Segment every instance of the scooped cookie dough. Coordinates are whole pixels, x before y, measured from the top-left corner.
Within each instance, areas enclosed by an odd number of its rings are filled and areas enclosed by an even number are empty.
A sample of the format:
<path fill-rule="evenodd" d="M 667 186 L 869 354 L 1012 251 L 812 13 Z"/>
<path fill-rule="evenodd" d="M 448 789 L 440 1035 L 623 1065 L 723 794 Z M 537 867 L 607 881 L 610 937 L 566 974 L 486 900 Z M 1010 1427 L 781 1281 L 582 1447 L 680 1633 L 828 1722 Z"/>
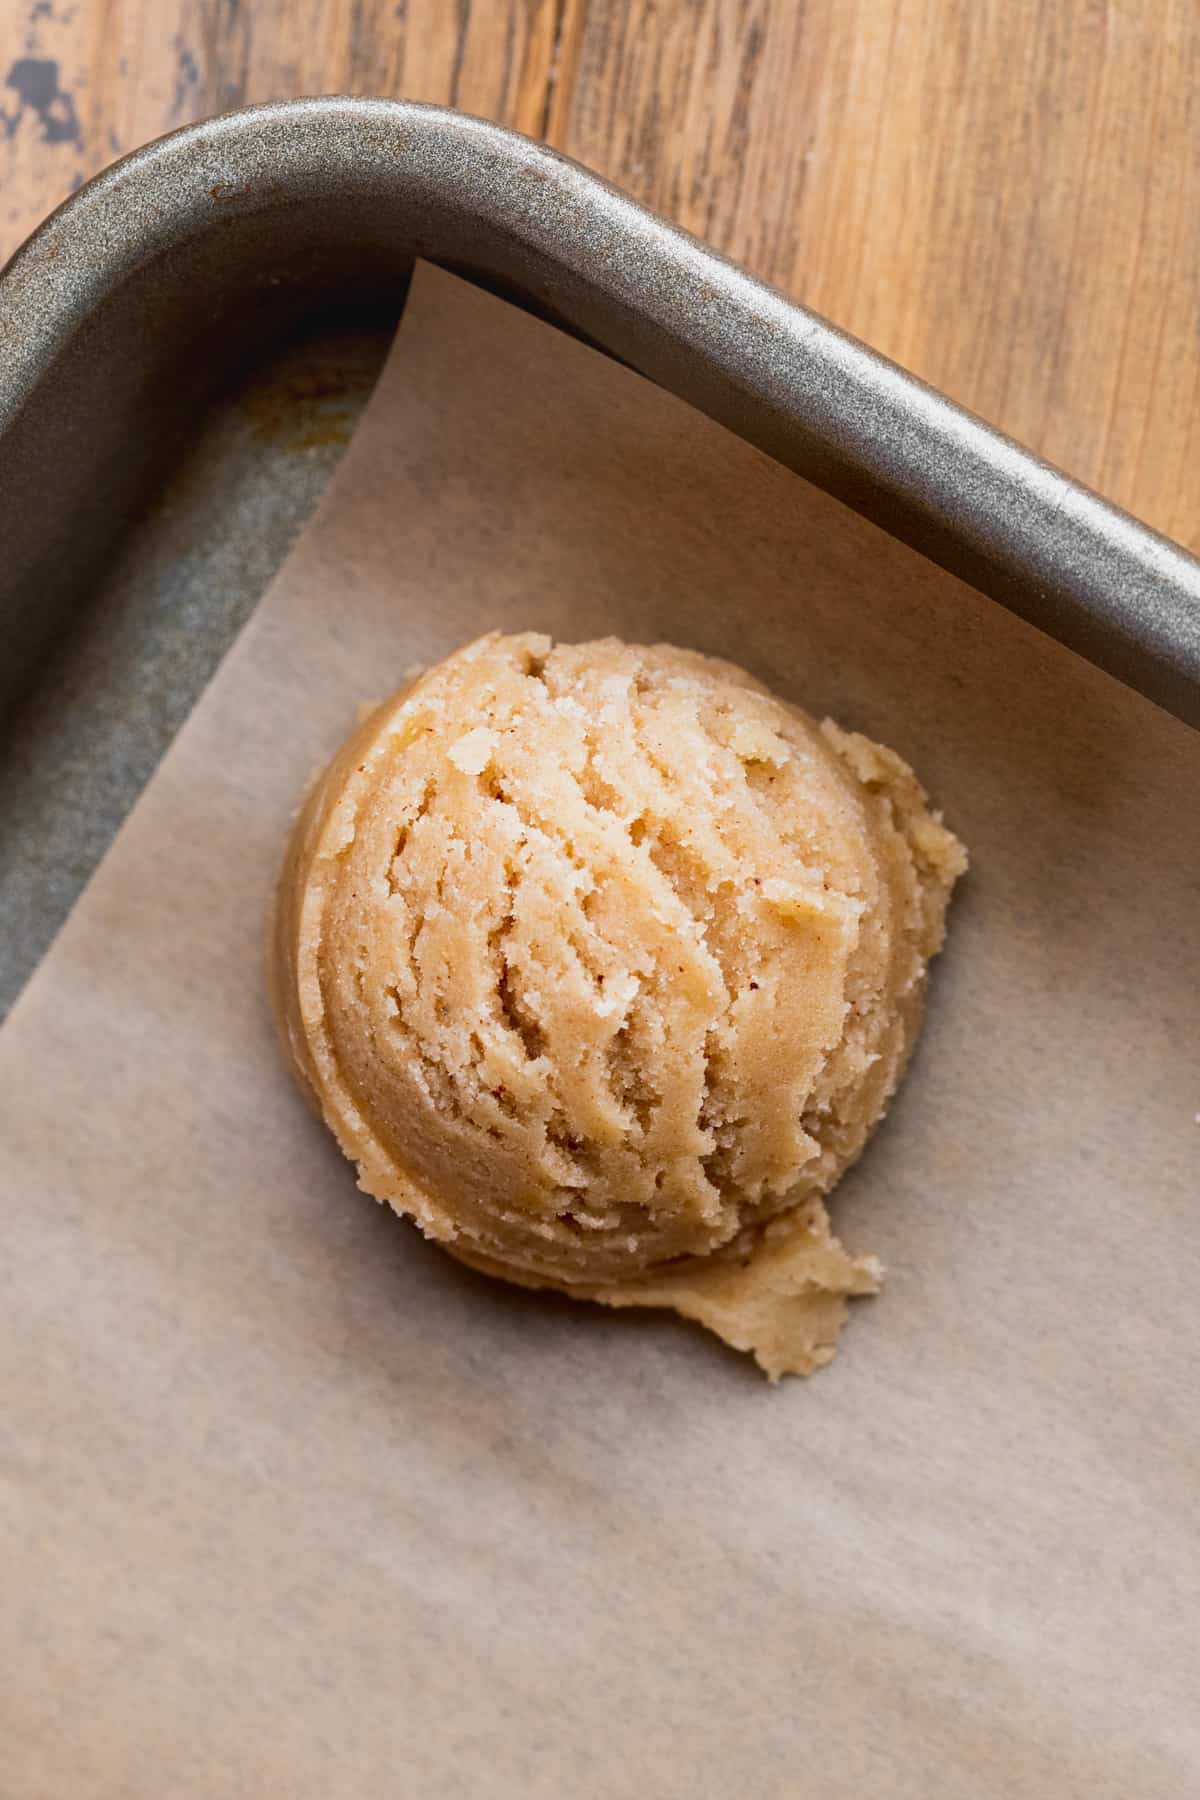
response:
<path fill-rule="evenodd" d="M 851 1295 L 875 1292 L 881 1272 L 873 1257 L 852 1258 L 831 1234 L 822 1198 L 859 1154 L 897 1084 L 919 1025 L 928 959 L 941 947 L 946 903 L 966 856 L 898 755 L 780 701 L 739 668 L 683 650 L 606 641 L 567 646 L 530 634 L 481 638 L 430 670 L 367 718 L 315 785 L 298 819 L 281 879 L 274 931 L 274 994 L 288 1056 L 368 1193 L 391 1204 L 463 1261 L 497 1276 L 616 1305 L 672 1306 L 755 1356 L 768 1374 L 807 1373 L 830 1359 Z"/>

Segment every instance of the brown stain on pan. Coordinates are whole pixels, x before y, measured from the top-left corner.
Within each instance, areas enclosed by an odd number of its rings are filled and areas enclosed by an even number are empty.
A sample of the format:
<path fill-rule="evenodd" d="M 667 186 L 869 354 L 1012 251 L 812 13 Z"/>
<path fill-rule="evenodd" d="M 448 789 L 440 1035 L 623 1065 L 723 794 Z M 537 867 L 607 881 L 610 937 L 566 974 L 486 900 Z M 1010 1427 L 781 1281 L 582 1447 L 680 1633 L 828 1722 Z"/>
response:
<path fill-rule="evenodd" d="M 239 408 L 256 440 L 275 445 L 289 453 L 300 454 L 316 448 L 346 444 L 353 433 L 377 374 L 377 365 L 353 339 L 309 343 L 266 374 L 240 397 Z"/>

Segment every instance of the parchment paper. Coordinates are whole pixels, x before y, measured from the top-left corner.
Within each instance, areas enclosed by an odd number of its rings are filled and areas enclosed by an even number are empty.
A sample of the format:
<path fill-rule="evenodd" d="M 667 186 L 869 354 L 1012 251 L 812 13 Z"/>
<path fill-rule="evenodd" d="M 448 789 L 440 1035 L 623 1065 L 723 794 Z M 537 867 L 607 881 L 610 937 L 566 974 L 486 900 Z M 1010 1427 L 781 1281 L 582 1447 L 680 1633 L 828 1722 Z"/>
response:
<path fill-rule="evenodd" d="M 0 1191 L 3 1197 L 3 1598 L 0 1604 L 0 1790 L 15 1797 L 618 1796 L 1159 1797 L 1200 1793 L 1200 1124 L 1200 739 L 634 375 L 446 276 L 421 269 L 387 377 L 320 513 L 193 715 L 0 1037 Z M 882 1298 L 857 1305 L 831 1370 L 778 1388 L 694 1327 L 535 1297 L 471 1276 L 365 1197 L 280 1067 L 262 985 L 264 910 L 290 813 L 316 764 L 401 673 L 491 626 L 675 640 L 738 659 L 791 695 L 893 745 L 913 762 L 973 851 L 919 1055 L 891 1119 L 833 1204 L 834 1228 L 891 1270 Z"/>

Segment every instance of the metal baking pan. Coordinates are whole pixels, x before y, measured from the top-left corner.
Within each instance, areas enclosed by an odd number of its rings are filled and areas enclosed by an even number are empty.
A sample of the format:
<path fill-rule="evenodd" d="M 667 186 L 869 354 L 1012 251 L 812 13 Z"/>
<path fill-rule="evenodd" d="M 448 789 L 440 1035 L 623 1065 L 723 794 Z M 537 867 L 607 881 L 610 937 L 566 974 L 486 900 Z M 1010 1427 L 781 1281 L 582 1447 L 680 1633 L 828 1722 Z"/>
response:
<path fill-rule="evenodd" d="M 1200 724 L 1200 562 L 1021 449 L 870 350 L 772 291 L 555 152 L 489 123 L 417 104 L 330 97 L 248 109 L 178 132 L 117 163 L 58 209 L 0 273 L 0 716 L 0 1011 L 28 973 L 319 492 L 385 352 L 416 256 L 443 264 L 559 324 L 644 373 L 1189 723 Z"/>

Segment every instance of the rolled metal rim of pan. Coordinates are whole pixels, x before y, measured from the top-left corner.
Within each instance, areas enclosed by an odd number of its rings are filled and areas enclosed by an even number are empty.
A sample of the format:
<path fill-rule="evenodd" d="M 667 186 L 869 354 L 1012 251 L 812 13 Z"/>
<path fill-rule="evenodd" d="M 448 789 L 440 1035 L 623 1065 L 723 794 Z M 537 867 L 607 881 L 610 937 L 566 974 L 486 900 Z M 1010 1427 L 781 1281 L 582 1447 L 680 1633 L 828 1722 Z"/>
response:
<path fill-rule="evenodd" d="M 233 112 L 162 138 L 108 168 L 51 215 L 0 273 L 0 339 L 6 350 L 0 385 L 0 431 L 31 402 L 40 379 L 80 323 L 136 269 L 213 225 L 215 208 L 251 211 L 332 195 L 409 201 L 422 211 L 421 255 L 450 260 L 448 222 L 468 217 L 488 228 L 497 256 L 492 275 L 794 468 L 919 550 L 1190 723 L 1200 726 L 1200 560 L 1037 458 L 864 345 L 753 278 L 569 159 L 506 128 L 453 111 L 406 102 L 330 97 L 285 102 Z"/>

